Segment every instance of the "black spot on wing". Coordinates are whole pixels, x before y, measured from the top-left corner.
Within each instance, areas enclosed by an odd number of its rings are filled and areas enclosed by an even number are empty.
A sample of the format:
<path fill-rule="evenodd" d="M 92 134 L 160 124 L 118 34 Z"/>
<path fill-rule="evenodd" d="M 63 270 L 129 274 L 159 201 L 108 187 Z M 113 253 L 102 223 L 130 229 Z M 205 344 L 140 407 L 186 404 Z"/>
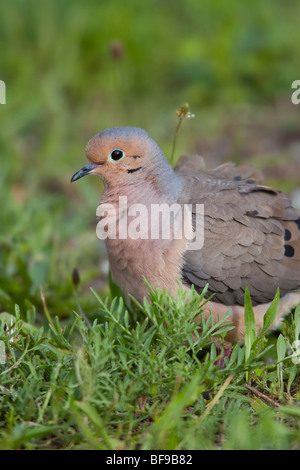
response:
<path fill-rule="evenodd" d="M 291 232 L 289 230 L 285 229 L 284 235 L 284 239 L 285 241 L 289 241 L 291 238 Z"/>
<path fill-rule="evenodd" d="M 253 217 L 256 217 L 258 215 L 258 211 L 256 210 L 252 210 L 254 211 L 248 211 L 247 210 L 246 215 Z"/>
<path fill-rule="evenodd" d="M 285 251 L 285 256 L 289 257 L 293 257 L 295 252 L 294 248 L 292 246 L 288 245 L 284 245 Z"/>

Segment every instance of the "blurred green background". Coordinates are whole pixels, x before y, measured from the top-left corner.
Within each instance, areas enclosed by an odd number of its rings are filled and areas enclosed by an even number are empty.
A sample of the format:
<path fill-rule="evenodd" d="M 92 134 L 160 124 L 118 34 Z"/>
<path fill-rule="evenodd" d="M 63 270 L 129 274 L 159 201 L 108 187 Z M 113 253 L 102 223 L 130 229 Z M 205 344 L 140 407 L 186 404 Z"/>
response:
<path fill-rule="evenodd" d="M 291 193 L 299 186 L 300 166 L 300 149 L 299 108 L 291 102 L 291 83 L 299 78 L 300 3 L 293 0 L 240 1 L 178 0 L 78 1 L 56 0 L 39 2 L 31 0 L 2 0 L 0 8 L 0 79 L 6 82 L 6 104 L 0 104 L 0 311 L 14 312 L 14 303 L 19 304 L 23 315 L 36 309 L 39 315 L 43 313 L 40 288 L 44 294 L 50 313 L 67 318 L 77 306 L 78 298 L 84 311 L 92 316 L 97 307 L 89 285 L 100 291 L 107 290 L 107 267 L 104 244 L 96 238 L 96 208 L 101 192 L 101 184 L 97 178 L 86 179 L 70 186 L 70 176 L 85 164 L 84 148 L 88 140 L 97 132 L 107 127 L 129 125 L 144 127 L 169 157 L 177 120 L 176 109 L 186 101 L 196 117 L 183 123 L 177 142 L 176 155 L 199 152 L 211 167 L 228 160 L 252 163 L 264 170 L 268 182 Z M 75 267 L 81 276 L 79 284 L 71 278 Z"/>

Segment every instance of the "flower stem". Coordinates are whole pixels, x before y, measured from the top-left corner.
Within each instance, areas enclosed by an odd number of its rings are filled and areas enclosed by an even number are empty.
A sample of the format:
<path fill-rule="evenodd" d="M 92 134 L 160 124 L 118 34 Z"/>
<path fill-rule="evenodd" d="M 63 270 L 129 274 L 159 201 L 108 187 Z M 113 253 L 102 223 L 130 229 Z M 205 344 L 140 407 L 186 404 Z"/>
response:
<path fill-rule="evenodd" d="M 171 165 L 174 166 L 174 161 L 173 163 L 174 156 L 176 145 L 177 136 L 180 126 L 182 122 L 182 118 L 179 118 L 179 119 L 175 132 L 173 141 L 173 145 L 171 154 L 170 161 Z"/>

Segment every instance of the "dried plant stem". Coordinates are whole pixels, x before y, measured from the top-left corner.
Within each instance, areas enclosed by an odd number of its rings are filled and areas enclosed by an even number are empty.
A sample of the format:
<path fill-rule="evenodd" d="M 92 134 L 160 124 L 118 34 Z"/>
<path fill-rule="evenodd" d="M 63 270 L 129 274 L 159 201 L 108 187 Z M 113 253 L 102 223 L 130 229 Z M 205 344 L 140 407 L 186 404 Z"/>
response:
<path fill-rule="evenodd" d="M 274 407 L 280 407 L 280 405 L 275 401 L 269 397 L 262 393 L 257 390 L 253 387 L 248 384 L 245 384 L 245 388 L 247 389 L 256 396 L 261 399 L 265 401 Z"/>
<path fill-rule="evenodd" d="M 177 135 L 182 122 L 182 118 L 179 118 L 179 119 L 175 132 L 173 142 L 172 150 L 170 160 L 171 165 L 173 166 L 174 161 L 173 163 L 174 156 L 176 145 Z"/>

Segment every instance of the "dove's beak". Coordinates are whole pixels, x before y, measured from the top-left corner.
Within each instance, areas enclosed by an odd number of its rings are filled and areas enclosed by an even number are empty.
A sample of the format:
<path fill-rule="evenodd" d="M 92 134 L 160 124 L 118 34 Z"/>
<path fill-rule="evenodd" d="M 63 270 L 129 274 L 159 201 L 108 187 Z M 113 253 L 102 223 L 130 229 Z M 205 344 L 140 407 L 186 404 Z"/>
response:
<path fill-rule="evenodd" d="M 97 165 L 89 163 L 87 164 L 73 175 L 71 179 L 71 182 L 73 182 L 83 177 L 84 176 L 91 174 L 93 171 L 98 165 Z"/>

